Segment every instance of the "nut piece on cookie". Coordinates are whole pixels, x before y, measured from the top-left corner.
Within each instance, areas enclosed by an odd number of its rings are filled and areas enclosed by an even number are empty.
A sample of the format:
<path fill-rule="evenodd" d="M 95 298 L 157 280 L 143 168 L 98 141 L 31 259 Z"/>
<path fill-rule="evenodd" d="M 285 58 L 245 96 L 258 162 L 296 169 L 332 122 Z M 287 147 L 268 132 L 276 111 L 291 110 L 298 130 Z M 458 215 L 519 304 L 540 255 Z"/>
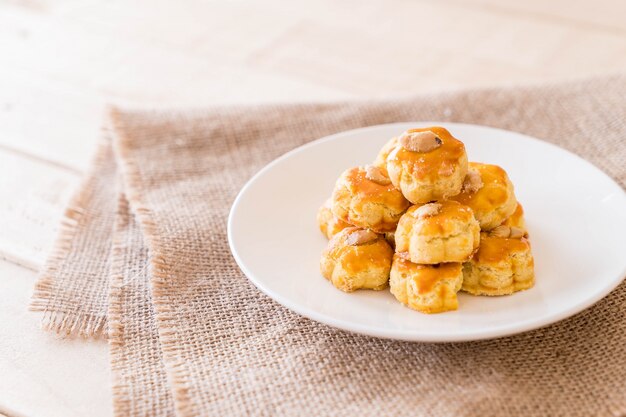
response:
<path fill-rule="evenodd" d="M 395 187 L 399 189 L 408 200 L 415 204 L 442 199 L 456 195 L 461 192 L 463 181 L 467 173 L 468 162 L 464 144 L 455 138 L 445 129 L 441 127 L 429 127 L 418 129 L 412 129 L 404 133 L 396 139 L 395 145 L 385 158 L 388 175 Z M 383 157 L 384 147 L 376 161 Z"/>
<path fill-rule="evenodd" d="M 398 220 L 410 204 L 403 196 L 391 183 L 385 172 L 378 168 L 370 165 L 370 166 L 351 168 L 344 172 L 337 181 L 332 195 L 332 212 L 338 219 L 358 227 L 370 229 L 378 233 L 383 233 L 395 230 Z"/>
<path fill-rule="evenodd" d="M 455 201 L 445 200 L 437 202 L 411 206 L 399 221 L 395 234 L 396 252 L 408 252 L 409 258 L 411 262 L 422 264 L 435 264 L 449 262 L 463 262 L 468 260 L 479 246 L 480 234 L 480 228 L 471 209 Z"/>
<path fill-rule="evenodd" d="M 463 279 L 462 267 L 460 263 L 446 263 L 431 265 L 416 264 L 409 261 L 406 253 L 401 254 L 395 253 L 393 260 L 389 283 L 391 293 L 403 304 L 415 310 L 425 313 L 438 313 L 458 309 L 457 293 L 461 287 Z"/>
<path fill-rule="evenodd" d="M 502 238 L 509 238 L 518 239 L 523 238 L 525 234 L 524 230 L 516 227 L 510 227 L 505 225 L 501 225 L 489 231 L 489 235 Z"/>
<path fill-rule="evenodd" d="M 518 291 L 530 288 L 534 285 L 534 262 L 529 241 L 518 233 L 522 230 L 515 227 L 500 226 L 489 232 L 482 232 L 479 249 L 470 261 L 466 262 L 463 266 L 463 273 L 464 277 L 462 290 L 474 295 L 487 295 L 491 296 L 511 294 Z M 500 237 L 507 232 L 509 237 Z"/>
<path fill-rule="evenodd" d="M 328 199 L 319 209 L 317 213 L 317 222 L 321 232 L 325 236 L 330 239 L 336 234 L 342 230 L 347 227 L 351 227 L 351 225 L 342 221 L 335 216 L 332 212 L 331 208 L 332 204 L 331 199 Z"/>
<path fill-rule="evenodd" d="M 470 162 L 468 173 L 464 181 L 462 192 L 451 198 L 470 207 L 473 211 L 483 230 L 490 230 L 501 224 L 515 212 L 517 205 L 517 201 L 514 192 L 514 188 L 505 170 L 498 166 L 474 162 Z"/>
<path fill-rule="evenodd" d="M 360 289 L 382 290 L 387 286 L 393 255 L 393 251 L 383 236 L 377 234 L 369 230 L 349 227 L 336 234 L 329 242 L 327 247 L 322 254 L 320 265 L 322 275 L 332 283 L 337 288 L 345 292 L 350 292 Z"/>

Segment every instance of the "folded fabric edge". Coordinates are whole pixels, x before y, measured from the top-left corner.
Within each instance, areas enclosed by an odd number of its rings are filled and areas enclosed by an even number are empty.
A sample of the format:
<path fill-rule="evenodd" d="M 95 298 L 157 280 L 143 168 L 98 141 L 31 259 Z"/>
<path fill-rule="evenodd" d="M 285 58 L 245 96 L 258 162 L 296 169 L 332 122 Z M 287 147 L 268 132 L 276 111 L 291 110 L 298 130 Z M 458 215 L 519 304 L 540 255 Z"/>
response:
<path fill-rule="evenodd" d="M 55 290 L 56 282 L 54 276 L 58 274 L 61 266 L 71 249 L 71 243 L 79 229 L 79 223 L 85 212 L 85 205 L 92 190 L 91 183 L 99 168 L 106 163 L 106 159 L 110 151 L 110 140 L 104 138 L 98 145 L 88 171 L 71 198 L 60 221 L 59 231 L 50 253 L 36 281 L 29 308 L 30 311 L 43 312 L 41 327 L 47 331 L 52 331 L 60 335 L 69 336 L 77 336 L 87 338 L 102 338 L 107 336 L 107 316 L 83 312 L 67 311 L 55 308 L 54 303 L 56 296 Z"/>
<path fill-rule="evenodd" d="M 117 347 L 121 347 L 124 342 L 124 324 L 122 318 L 123 307 L 121 294 L 124 283 L 124 275 L 120 272 L 124 269 L 123 253 L 125 249 L 125 245 L 122 239 L 122 232 L 128 225 L 128 203 L 123 192 L 119 192 L 118 197 L 116 219 L 114 228 L 111 252 L 112 260 L 109 290 L 108 327 L 108 340 L 110 348 L 112 383 L 113 405 L 115 415 L 129 415 L 131 400 L 128 395 L 130 388 L 120 375 L 123 370 Z"/>
<path fill-rule="evenodd" d="M 180 339 L 176 332 L 175 322 L 176 318 L 167 303 L 160 302 L 168 292 L 168 283 L 170 274 L 169 267 L 161 254 L 158 228 L 152 212 L 144 203 L 140 191 L 143 187 L 139 168 L 134 162 L 130 154 L 132 153 L 131 138 L 127 135 L 122 120 L 123 112 L 119 109 L 110 105 L 108 113 L 108 122 L 112 132 L 113 148 L 118 160 L 127 200 L 143 231 L 146 243 L 151 253 L 150 263 L 152 274 L 152 286 L 158 331 L 163 355 L 163 360 L 174 400 L 176 415 L 188 415 L 193 402 L 186 384 L 189 374 L 186 368 L 186 364 L 178 354 L 177 345 Z"/>

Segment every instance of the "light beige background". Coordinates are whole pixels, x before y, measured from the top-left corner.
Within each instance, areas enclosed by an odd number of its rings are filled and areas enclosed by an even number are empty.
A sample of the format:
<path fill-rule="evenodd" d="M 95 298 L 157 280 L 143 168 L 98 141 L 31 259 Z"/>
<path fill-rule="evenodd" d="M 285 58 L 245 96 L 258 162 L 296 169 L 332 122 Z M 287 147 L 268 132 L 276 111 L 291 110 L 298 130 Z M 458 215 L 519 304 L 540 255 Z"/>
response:
<path fill-rule="evenodd" d="M 72 416 L 107 416 L 111 414 L 107 344 L 63 339 L 39 331 L 37 314 L 25 311 L 35 277 L 53 240 L 63 207 L 86 165 L 98 134 L 104 103 L 113 102 L 127 105 L 164 107 L 247 102 L 329 100 L 396 95 L 488 85 L 561 80 L 626 70 L 626 2 L 619 0 L 525 0 L 419 0 L 213 1 L 0 0 L 0 415 L 33 417 Z"/>

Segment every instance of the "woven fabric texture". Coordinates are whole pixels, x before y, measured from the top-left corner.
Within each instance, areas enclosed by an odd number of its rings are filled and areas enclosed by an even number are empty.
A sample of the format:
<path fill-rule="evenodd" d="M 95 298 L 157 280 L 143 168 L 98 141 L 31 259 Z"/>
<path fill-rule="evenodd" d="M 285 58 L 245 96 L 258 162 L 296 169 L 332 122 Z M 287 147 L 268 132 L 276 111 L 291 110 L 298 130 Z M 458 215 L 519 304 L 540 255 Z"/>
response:
<path fill-rule="evenodd" d="M 39 281 L 32 306 L 44 312 L 45 326 L 60 332 L 95 335 L 104 328 L 107 316 L 114 381 L 114 402 L 117 415 L 175 415 L 184 416 L 233 415 L 489 416 L 493 415 L 554 416 L 626 415 L 626 287 L 624 283 L 595 306 L 559 324 L 517 336 L 481 342 L 450 344 L 426 344 L 389 341 L 346 333 L 297 316 L 258 292 L 238 269 L 229 251 L 226 236 L 226 217 L 237 192 L 254 172 L 282 153 L 316 138 L 348 129 L 389 122 L 436 120 L 481 124 L 522 132 L 562 146 L 599 166 L 624 187 L 626 182 L 626 77 L 615 76 L 558 85 L 448 93 L 383 102 L 223 107 L 187 112 L 111 111 L 111 142 L 105 140 L 94 163 L 94 168 L 68 208 L 68 220 Z"/>

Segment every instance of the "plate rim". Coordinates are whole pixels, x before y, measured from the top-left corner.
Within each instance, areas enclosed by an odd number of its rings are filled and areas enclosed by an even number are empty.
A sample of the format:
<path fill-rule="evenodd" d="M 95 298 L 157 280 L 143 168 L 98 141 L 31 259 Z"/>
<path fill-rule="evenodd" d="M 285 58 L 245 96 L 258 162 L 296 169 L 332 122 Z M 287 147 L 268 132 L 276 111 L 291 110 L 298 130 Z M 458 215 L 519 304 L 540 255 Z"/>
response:
<path fill-rule="evenodd" d="M 619 190 L 626 195 L 626 191 L 610 176 L 591 162 L 572 152 L 555 144 L 518 132 L 490 126 L 466 123 L 435 121 L 419 121 L 415 122 L 397 122 L 373 125 L 342 131 L 313 140 L 284 153 L 267 164 L 250 177 L 238 193 L 231 206 L 227 221 L 227 237 L 230 251 L 238 266 L 251 283 L 269 298 L 293 312 L 314 321 L 349 332 L 379 338 L 415 342 L 440 343 L 476 341 L 507 337 L 546 327 L 573 316 L 593 306 L 619 286 L 626 277 L 626 261 L 618 278 L 610 281 L 591 296 L 580 302 L 572 305 L 560 312 L 540 318 L 536 318 L 520 322 L 516 322 L 514 326 L 505 325 L 472 332 L 441 335 L 411 331 L 376 329 L 359 324 L 339 319 L 304 307 L 300 304 L 269 289 L 248 268 L 237 252 L 233 234 L 234 214 L 244 194 L 261 177 L 279 163 L 297 153 L 303 152 L 308 148 L 329 141 L 335 140 L 339 137 L 353 135 L 363 131 L 409 125 L 430 125 L 448 127 L 465 127 L 487 129 L 499 133 L 518 136 L 528 140 L 546 145 L 575 158 L 606 178 Z"/>

